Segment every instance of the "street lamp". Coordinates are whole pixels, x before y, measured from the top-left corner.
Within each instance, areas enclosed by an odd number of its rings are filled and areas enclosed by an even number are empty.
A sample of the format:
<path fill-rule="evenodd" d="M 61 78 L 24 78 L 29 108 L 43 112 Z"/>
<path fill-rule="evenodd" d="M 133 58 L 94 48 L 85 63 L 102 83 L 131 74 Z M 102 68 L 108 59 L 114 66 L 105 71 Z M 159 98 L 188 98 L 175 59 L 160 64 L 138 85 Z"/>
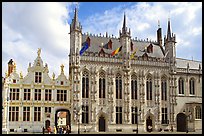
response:
<path fill-rule="evenodd" d="M 140 116 L 141 110 L 140 108 L 139 110 L 139 114 L 138 112 L 136 113 L 137 117 L 137 128 L 136 132 L 138 135 L 138 124 L 139 120 L 138 122 L 138 116 Z"/>
<path fill-rule="evenodd" d="M 78 108 L 74 108 L 74 112 L 77 118 L 78 128 L 78 134 L 80 134 L 80 128 L 79 123 L 80 125 L 79 118 L 79 114 L 80 116 L 79 111 L 80 113 L 80 107 L 76 107 Z"/>
<path fill-rule="evenodd" d="M 188 133 L 188 123 L 191 119 L 192 117 L 192 113 L 189 109 L 189 114 L 188 114 L 186 119 L 187 119 L 186 123 L 187 127 L 186 129 L 186 133 Z"/>

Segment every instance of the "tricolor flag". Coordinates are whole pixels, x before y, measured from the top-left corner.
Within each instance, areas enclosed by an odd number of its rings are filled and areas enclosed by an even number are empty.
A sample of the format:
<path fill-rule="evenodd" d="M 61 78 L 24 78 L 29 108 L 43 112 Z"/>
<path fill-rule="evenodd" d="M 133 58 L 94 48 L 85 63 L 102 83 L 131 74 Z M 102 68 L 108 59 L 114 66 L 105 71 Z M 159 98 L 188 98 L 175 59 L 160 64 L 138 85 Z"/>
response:
<path fill-rule="evenodd" d="M 122 46 L 118 48 L 110 54 L 113 56 L 122 50 Z"/>
<path fill-rule="evenodd" d="M 130 59 L 133 59 L 136 53 L 137 49 L 137 47 L 134 52 L 131 54 Z"/>
<path fill-rule="evenodd" d="M 85 42 L 81 50 L 80 51 L 80 57 L 89 47 L 89 46 L 88 42 Z"/>

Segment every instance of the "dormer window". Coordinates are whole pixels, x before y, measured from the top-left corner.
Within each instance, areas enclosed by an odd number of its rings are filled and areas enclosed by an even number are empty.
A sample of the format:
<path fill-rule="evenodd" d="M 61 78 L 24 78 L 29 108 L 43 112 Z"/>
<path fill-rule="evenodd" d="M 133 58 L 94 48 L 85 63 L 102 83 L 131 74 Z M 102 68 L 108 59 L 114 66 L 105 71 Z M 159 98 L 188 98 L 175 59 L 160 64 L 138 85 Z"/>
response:
<path fill-rule="evenodd" d="M 35 72 L 35 83 L 41 83 L 42 79 L 42 72 Z"/>
<path fill-rule="evenodd" d="M 16 79 L 13 79 L 13 83 L 16 83 Z"/>

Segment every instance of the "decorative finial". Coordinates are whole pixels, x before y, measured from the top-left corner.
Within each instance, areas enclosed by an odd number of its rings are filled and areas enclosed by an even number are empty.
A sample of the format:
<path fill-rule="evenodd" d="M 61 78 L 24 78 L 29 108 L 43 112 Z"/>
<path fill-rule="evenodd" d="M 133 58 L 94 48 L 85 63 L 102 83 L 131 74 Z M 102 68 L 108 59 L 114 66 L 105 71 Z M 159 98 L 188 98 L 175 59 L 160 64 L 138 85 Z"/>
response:
<path fill-rule="evenodd" d="M 38 53 L 38 57 L 40 57 L 41 52 L 41 48 L 38 48 L 37 55 Z"/>
<path fill-rule="evenodd" d="M 64 73 L 64 65 L 62 63 L 61 68 L 61 73 Z"/>
<path fill-rule="evenodd" d="M 158 19 L 158 28 L 160 28 L 160 21 Z"/>
<path fill-rule="evenodd" d="M 22 80 L 23 77 L 22 70 L 20 73 L 20 77 Z"/>
<path fill-rule="evenodd" d="M 15 73 L 16 71 L 16 64 L 17 63 L 13 62 L 14 70 Z"/>
<path fill-rule="evenodd" d="M 5 77 L 8 77 L 8 71 L 5 72 Z"/>
<path fill-rule="evenodd" d="M 52 79 L 53 77 L 53 81 L 55 79 L 55 75 L 53 71 Z"/>

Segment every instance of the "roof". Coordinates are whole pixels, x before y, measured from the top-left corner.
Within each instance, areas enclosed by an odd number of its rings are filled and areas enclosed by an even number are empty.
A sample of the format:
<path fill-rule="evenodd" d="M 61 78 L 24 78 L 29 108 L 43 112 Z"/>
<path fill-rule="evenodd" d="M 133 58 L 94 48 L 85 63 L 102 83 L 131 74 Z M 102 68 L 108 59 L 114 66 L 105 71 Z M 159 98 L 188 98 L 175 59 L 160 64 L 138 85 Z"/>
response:
<path fill-rule="evenodd" d="M 60 112 L 59 115 L 60 118 L 66 118 L 66 114 L 68 113 L 65 112 Z"/>
<path fill-rule="evenodd" d="M 84 34 L 82 36 L 82 44 L 83 44 L 89 36 L 90 40 L 90 46 L 86 52 L 83 55 L 87 53 L 87 52 L 92 53 L 99 53 L 102 47 L 102 42 L 104 46 L 106 44 L 107 44 L 111 38 L 112 44 L 112 49 L 107 49 L 103 48 L 103 49 L 106 54 L 110 54 L 115 50 L 121 46 L 119 39 L 114 37 L 108 37 L 96 36 Z M 151 44 L 153 45 L 153 53 L 148 53 L 146 54 L 150 57 L 163 58 L 164 56 L 161 49 L 159 45 L 158 45 L 153 42 L 144 41 L 140 41 L 134 40 L 132 38 L 133 47 L 133 51 L 130 51 L 131 53 L 137 50 L 135 56 L 141 56 L 146 52 L 142 52 L 145 48 Z M 117 58 L 119 55 L 114 56 Z M 129 49 L 131 50 L 131 46 Z"/>
<path fill-rule="evenodd" d="M 180 58 L 176 58 L 176 67 L 179 68 L 187 68 L 188 63 L 189 65 L 189 69 L 199 69 L 199 63 L 200 65 L 202 70 L 202 62 L 193 60 L 189 60 Z"/>

